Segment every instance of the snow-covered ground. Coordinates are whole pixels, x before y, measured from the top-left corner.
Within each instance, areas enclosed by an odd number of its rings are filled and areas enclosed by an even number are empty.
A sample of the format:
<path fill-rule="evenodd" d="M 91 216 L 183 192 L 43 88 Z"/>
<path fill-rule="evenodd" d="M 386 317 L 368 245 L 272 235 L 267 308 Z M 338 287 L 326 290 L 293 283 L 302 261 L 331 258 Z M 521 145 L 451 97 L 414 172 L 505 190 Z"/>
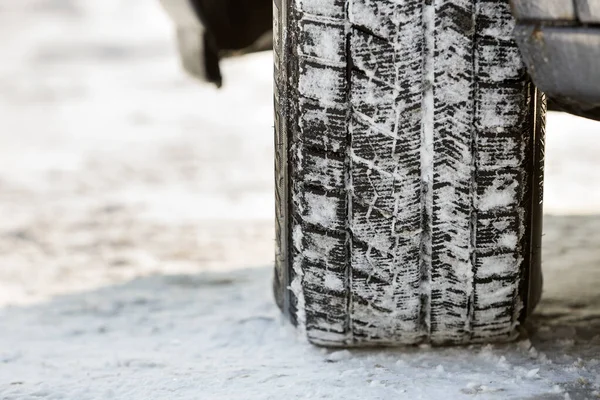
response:
<path fill-rule="evenodd" d="M 271 299 L 270 282 L 273 257 L 272 132 L 270 53 L 226 62 L 224 90 L 197 85 L 179 70 L 169 23 L 155 0 L 0 0 L 0 399 L 285 399 L 437 399 L 456 398 L 529 399 L 596 398 L 600 389 L 600 124 L 558 114 L 550 115 L 548 131 L 545 248 L 545 299 L 523 338 L 516 344 L 446 349 L 417 348 L 362 351 L 327 351 L 306 345 L 282 321 Z"/>

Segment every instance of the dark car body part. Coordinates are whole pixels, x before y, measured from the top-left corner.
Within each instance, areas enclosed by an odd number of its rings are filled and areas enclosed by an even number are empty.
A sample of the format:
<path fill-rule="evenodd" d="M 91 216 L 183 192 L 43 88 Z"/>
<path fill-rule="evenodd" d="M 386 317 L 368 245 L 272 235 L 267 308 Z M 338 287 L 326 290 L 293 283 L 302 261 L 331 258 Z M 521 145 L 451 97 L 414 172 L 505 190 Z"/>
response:
<path fill-rule="evenodd" d="M 550 108 L 564 111 L 584 117 L 600 120 L 600 0 L 511 0 L 513 12 L 518 22 L 515 32 L 515 36 L 530 74 L 537 87 L 548 95 Z"/>
<path fill-rule="evenodd" d="M 272 0 L 189 0 L 192 6 L 212 37 L 215 45 L 219 51 L 229 51 L 250 48 L 266 33 L 272 30 Z"/>
<path fill-rule="evenodd" d="M 252 52 L 272 49 L 272 0 L 160 0 L 164 7 L 176 25 L 178 45 L 182 64 L 187 72 L 203 81 L 213 83 L 219 88 L 222 83 L 222 77 L 219 63 L 221 58 Z"/>
<path fill-rule="evenodd" d="M 189 0 L 198 17 L 206 28 L 205 40 L 206 46 L 206 59 L 209 81 L 220 87 L 222 82 L 219 62 L 221 58 L 259 51 L 272 50 L 272 0 Z"/>

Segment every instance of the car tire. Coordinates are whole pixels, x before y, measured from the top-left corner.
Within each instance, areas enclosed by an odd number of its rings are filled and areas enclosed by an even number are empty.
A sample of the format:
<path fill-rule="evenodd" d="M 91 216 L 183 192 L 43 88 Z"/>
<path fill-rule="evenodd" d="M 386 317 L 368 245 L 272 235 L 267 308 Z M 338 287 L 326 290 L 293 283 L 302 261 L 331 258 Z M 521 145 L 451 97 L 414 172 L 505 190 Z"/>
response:
<path fill-rule="evenodd" d="M 427 343 L 442 345 L 512 340 L 519 325 L 535 306 L 541 291 L 540 254 L 545 100 L 530 81 L 512 35 L 514 24 L 507 0 L 275 0 L 274 13 L 276 189 L 277 250 L 274 286 L 278 306 L 309 340 L 317 345 L 338 347 L 396 345 Z"/>

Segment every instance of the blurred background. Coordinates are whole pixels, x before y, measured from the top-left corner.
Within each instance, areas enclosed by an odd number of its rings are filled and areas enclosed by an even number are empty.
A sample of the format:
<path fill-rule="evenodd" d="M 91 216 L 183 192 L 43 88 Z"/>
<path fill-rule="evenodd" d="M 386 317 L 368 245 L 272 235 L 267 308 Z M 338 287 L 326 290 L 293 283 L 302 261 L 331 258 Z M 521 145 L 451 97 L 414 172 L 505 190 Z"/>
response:
<path fill-rule="evenodd" d="M 97 305 L 84 294 L 157 275 L 261 269 L 228 292 L 233 297 L 252 281 L 251 297 L 261 301 L 244 312 L 242 303 L 223 307 L 223 311 L 242 306 L 239 313 L 267 312 L 271 322 L 277 314 L 270 297 L 270 269 L 273 262 L 274 233 L 272 85 L 271 53 L 259 53 L 223 62 L 224 86 L 221 90 L 197 82 L 180 70 L 171 23 L 156 0 L 0 0 L 0 317 L 0 345 L 5 331 L 4 348 L 15 347 L 24 333 L 39 341 L 57 320 L 40 317 L 78 302 Z M 546 277 L 544 301 L 536 318 L 546 330 L 568 329 L 557 337 L 538 339 L 539 345 L 560 354 L 559 340 L 596 340 L 598 344 L 575 353 L 574 359 L 600 357 L 600 124 L 559 113 L 548 115 L 544 268 Z M 178 303 L 170 303 L 169 316 L 185 305 L 188 315 L 203 308 L 191 292 Z M 159 283 L 145 286 L 145 302 L 167 288 Z M 35 371 L 44 357 L 20 365 L 23 371 Z M 59 296 L 77 294 L 62 306 L 47 302 Z M 95 338 L 71 351 L 79 355 Z M 0 364 L 13 359 L 0 350 Z M 233 340 L 244 335 L 248 328 L 239 328 Z M 169 317 L 172 325 L 190 319 Z M 189 335 L 191 344 L 203 330 Z M 67 331 L 56 340 L 66 344 Z M 291 339 L 286 338 L 280 349 L 287 349 Z M 585 335 L 571 330 L 583 326 Z M 69 330 L 82 323 L 70 321 Z M 450 353 L 447 362 L 452 365 L 455 356 Z"/>
<path fill-rule="evenodd" d="M 194 81 L 180 69 L 171 24 L 157 0 L 0 0 L 0 304 L 17 304 L 38 300 L 53 294 L 82 290 L 158 272 L 178 273 L 210 269 L 269 265 L 273 259 L 273 239 L 272 70 L 270 52 L 224 62 L 225 86 L 221 91 Z"/>

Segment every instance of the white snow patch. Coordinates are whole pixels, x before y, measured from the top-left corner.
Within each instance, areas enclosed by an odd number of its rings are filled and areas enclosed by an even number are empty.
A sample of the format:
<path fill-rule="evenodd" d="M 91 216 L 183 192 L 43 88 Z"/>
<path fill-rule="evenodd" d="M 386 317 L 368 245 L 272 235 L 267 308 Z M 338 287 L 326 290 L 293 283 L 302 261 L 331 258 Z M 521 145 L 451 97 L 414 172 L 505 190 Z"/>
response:
<path fill-rule="evenodd" d="M 481 263 L 477 274 L 482 278 L 493 276 L 505 276 L 515 270 L 518 261 L 511 252 L 510 254 L 506 254 L 494 255 L 486 257 L 482 257 L 479 262 Z"/>
<path fill-rule="evenodd" d="M 338 351 L 335 351 L 331 353 L 327 356 L 327 360 L 333 362 L 337 362 L 351 359 L 352 358 L 352 354 L 350 351 L 346 350 L 342 350 Z"/>
<path fill-rule="evenodd" d="M 324 29 L 322 25 L 318 26 L 305 23 L 305 33 L 311 39 L 299 45 L 302 54 L 313 57 L 316 57 L 329 64 L 335 65 L 339 64 L 340 54 L 344 51 L 345 45 L 345 36 L 340 34 L 340 28 L 335 26 L 328 26 Z"/>
<path fill-rule="evenodd" d="M 515 250 L 518 243 L 518 238 L 516 234 L 514 233 L 505 233 L 500 236 L 500 237 L 497 242 L 498 246 L 512 250 Z"/>
<path fill-rule="evenodd" d="M 340 93 L 340 80 L 339 73 L 333 69 L 314 68 L 308 64 L 299 79 L 299 91 L 306 97 L 319 99 L 319 101 L 325 104 L 334 105 Z"/>
<path fill-rule="evenodd" d="M 345 284 L 344 280 L 339 277 L 338 275 L 330 273 L 326 273 L 325 275 L 325 279 L 324 283 L 325 287 L 331 290 L 337 291 L 339 292 L 344 290 L 345 288 Z"/>
<path fill-rule="evenodd" d="M 538 374 L 540 369 L 539 368 L 535 368 L 530 370 L 526 373 L 526 377 L 531 379 L 532 378 L 538 377 Z"/>
<path fill-rule="evenodd" d="M 500 188 L 503 182 L 503 181 L 497 178 L 493 185 L 488 188 L 485 191 L 478 200 L 478 206 L 483 211 L 488 211 L 492 209 L 506 207 L 512 204 L 517 197 L 516 190 L 518 183 L 515 182 L 506 187 Z"/>
<path fill-rule="evenodd" d="M 337 212 L 337 199 L 333 197 L 329 197 L 322 195 L 318 195 L 306 192 L 304 195 L 306 205 L 305 216 L 305 220 L 310 223 L 317 224 L 326 227 L 333 227 L 337 220 L 336 214 Z"/>

